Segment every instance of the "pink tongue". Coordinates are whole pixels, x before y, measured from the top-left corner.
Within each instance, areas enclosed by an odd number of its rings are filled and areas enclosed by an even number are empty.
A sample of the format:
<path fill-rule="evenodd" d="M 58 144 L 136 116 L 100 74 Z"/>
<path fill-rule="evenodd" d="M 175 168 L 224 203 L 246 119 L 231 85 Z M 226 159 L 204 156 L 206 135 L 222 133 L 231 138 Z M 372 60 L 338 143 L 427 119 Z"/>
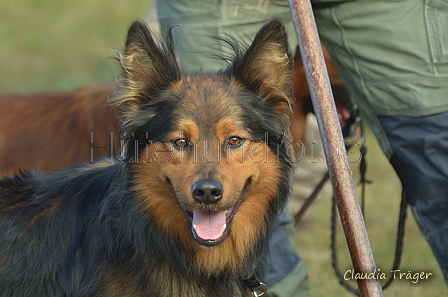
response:
<path fill-rule="evenodd" d="M 198 237 L 204 240 L 216 240 L 220 238 L 224 232 L 226 227 L 226 211 L 220 211 L 216 212 L 208 211 L 203 212 L 201 211 L 193 211 L 193 218 L 192 223 L 196 233 Z"/>

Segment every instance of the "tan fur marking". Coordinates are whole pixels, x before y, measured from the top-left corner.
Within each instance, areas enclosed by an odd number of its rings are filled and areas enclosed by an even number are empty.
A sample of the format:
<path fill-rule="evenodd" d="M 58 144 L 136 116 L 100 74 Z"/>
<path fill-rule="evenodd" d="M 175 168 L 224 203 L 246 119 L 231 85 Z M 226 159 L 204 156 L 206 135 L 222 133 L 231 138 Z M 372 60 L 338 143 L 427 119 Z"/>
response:
<path fill-rule="evenodd" d="M 134 275 L 124 274 L 118 269 L 114 269 L 107 274 L 103 277 L 104 285 L 102 289 L 104 296 L 115 297 L 142 297 L 146 295 L 139 289 L 137 280 Z"/>
<path fill-rule="evenodd" d="M 238 136 L 243 138 L 247 138 L 250 136 L 249 135 L 246 131 L 241 129 L 238 124 L 237 125 L 238 121 L 236 118 L 228 117 L 221 119 L 218 123 L 216 127 L 216 137 L 222 141 L 224 140 L 228 137 L 234 136 Z"/>
<path fill-rule="evenodd" d="M 39 213 L 30 219 L 30 226 L 34 225 L 38 220 L 54 211 L 59 204 L 60 200 L 61 199 L 54 199 L 49 207 L 43 210 Z"/>
<path fill-rule="evenodd" d="M 191 120 L 190 120 L 185 119 L 180 121 L 177 125 L 177 131 L 168 136 L 169 140 L 173 140 L 182 136 L 193 142 L 197 142 L 199 139 L 199 129 L 195 122 Z"/>
<path fill-rule="evenodd" d="M 6 207 L 2 209 L 0 209 L 0 212 L 7 212 L 12 211 L 16 208 L 26 203 L 26 201 L 20 201 L 22 202 L 15 203 Z"/>

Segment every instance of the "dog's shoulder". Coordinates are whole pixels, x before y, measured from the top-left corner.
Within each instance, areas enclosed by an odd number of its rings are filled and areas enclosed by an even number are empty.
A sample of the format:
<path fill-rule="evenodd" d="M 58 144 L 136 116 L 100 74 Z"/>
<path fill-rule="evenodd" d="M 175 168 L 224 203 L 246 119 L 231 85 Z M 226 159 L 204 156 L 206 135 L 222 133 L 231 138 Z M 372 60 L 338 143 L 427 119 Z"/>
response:
<path fill-rule="evenodd" d="M 61 171 L 49 173 L 27 172 L 20 172 L 13 176 L 0 179 L 0 212 L 17 212 L 24 211 L 28 213 L 30 208 L 39 208 L 46 204 L 50 204 L 55 200 L 63 201 L 72 199 L 74 197 L 97 196 L 102 196 L 106 195 L 109 187 L 117 172 L 119 163 L 114 160 L 103 160 L 93 163 L 82 163 L 71 166 Z"/>
<path fill-rule="evenodd" d="M 100 260 L 101 251 L 104 251 L 105 239 L 104 230 L 99 230 L 102 207 L 112 188 L 117 192 L 114 186 L 118 173 L 120 164 L 116 162 L 101 161 L 91 164 L 79 164 L 58 172 L 50 173 L 36 173 L 22 172 L 14 176 L 0 180 L 0 231 L 0 286 L 4 291 L 0 296 L 86 296 L 79 282 L 87 283 L 97 277 L 97 270 L 77 263 L 79 254 L 87 255 L 89 263 L 97 267 Z"/>

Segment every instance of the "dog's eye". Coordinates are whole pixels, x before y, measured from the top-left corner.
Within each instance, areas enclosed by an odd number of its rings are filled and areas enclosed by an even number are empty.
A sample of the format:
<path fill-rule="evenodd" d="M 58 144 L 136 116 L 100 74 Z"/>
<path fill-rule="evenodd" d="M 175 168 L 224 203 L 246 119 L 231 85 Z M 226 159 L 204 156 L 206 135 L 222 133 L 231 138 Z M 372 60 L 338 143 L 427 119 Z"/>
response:
<path fill-rule="evenodd" d="M 236 136 L 233 136 L 228 139 L 228 145 L 232 147 L 237 147 L 241 145 L 243 141 L 244 140 L 240 137 Z"/>
<path fill-rule="evenodd" d="M 187 148 L 189 145 L 190 144 L 188 140 L 184 138 L 179 138 L 172 141 L 172 142 L 176 147 L 181 148 Z"/>

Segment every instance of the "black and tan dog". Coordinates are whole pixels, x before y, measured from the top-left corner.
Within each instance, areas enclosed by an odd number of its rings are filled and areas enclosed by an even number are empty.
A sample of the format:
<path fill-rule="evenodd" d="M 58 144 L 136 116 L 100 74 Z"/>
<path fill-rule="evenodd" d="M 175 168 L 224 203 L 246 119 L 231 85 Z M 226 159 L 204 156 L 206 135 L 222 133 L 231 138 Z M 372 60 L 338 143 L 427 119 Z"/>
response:
<path fill-rule="evenodd" d="M 163 44 L 155 40 L 145 24 L 137 21 L 129 29 L 124 53 L 120 60 L 123 70 L 123 78 L 113 103 L 123 109 L 123 147 L 121 159 L 113 164 L 106 161 L 75 166 L 59 172 L 46 174 L 23 174 L 0 181 L 0 296 L 253 296 L 242 279 L 254 273 L 261 257 L 265 253 L 273 219 L 288 197 L 290 174 L 288 116 L 291 106 L 293 65 L 284 28 L 278 21 L 272 21 L 263 27 L 247 50 L 242 50 L 234 43 L 235 56 L 229 67 L 217 74 L 197 74 L 188 76 L 182 72 L 176 58 L 172 39 Z"/>

